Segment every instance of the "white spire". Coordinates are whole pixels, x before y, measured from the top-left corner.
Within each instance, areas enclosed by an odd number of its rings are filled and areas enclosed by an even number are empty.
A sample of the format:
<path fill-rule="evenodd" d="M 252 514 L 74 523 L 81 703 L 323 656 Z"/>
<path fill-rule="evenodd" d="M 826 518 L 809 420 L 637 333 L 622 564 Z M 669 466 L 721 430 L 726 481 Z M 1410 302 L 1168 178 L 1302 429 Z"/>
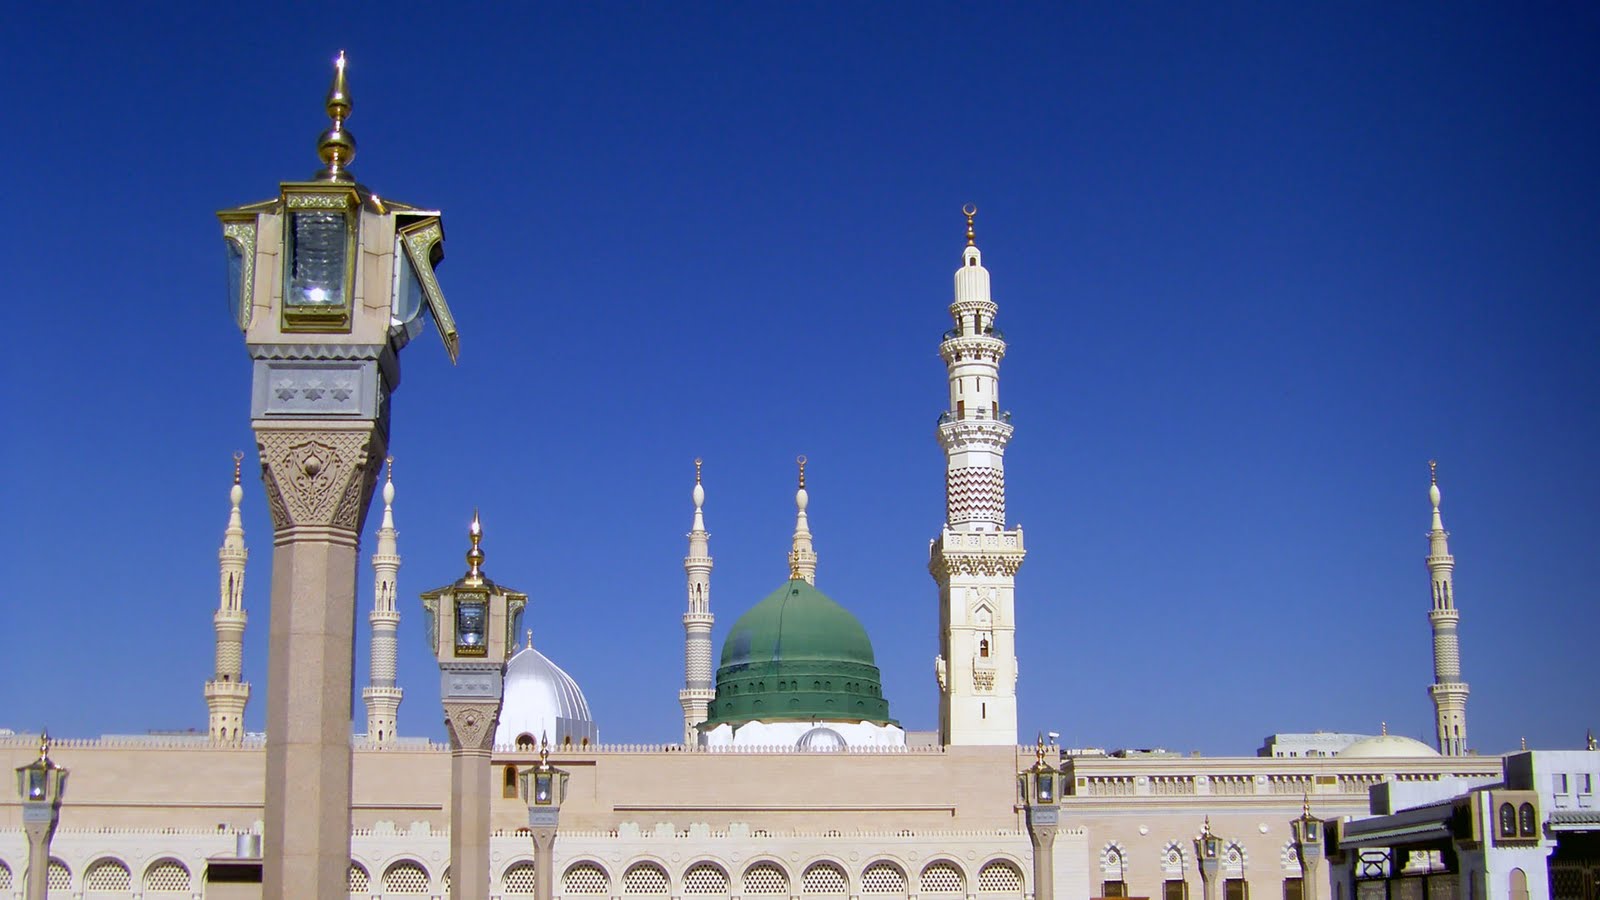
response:
<path fill-rule="evenodd" d="M 214 678 L 206 682 L 204 692 L 208 707 L 208 734 L 213 741 L 236 742 L 243 737 L 243 715 L 251 687 L 242 680 L 242 635 L 248 619 L 243 606 L 244 578 L 248 552 L 245 544 L 240 505 L 243 497 L 241 482 L 242 453 L 235 452 L 233 482 L 229 492 L 231 508 L 219 556 L 219 605 L 213 620 L 216 634 Z"/>
<path fill-rule="evenodd" d="M 702 482 L 702 459 L 696 458 L 695 463 L 695 483 L 692 493 L 694 509 L 688 552 L 684 560 L 687 585 L 687 609 L 683 617 L 685 632 L 685 682 L 679 696 L 684 718 L 684 743 L 689 746 L 698 743 L 698 726 L 708 718 L 709 704 L 713 698 L 711 632 L 714 621 L 709 604 L 709 581 L 713 563 L 709 551 L 709 535 L 705 528 L 703 513 L 705 491 Z"/>
<path fill-rule="evenodd" d="M 1429 617 L 1433 635 L 1434 683 L 1428 688 L 1436 709 L 1436 727 L 1438 750 L 1445 756 L 1463 755 L 1468 751 L 1465 708 L 1469 687 L 1461 680 L 1458 626 L 1460 614 L 1454 603 L 1453 582 L 1453 558 L 1448 547 L 1448 532 L 1444 529 L 1440 509 L 1441 495 L 1437 482 L 1437 461 L 1430 461 L 1429 499 L 1432 506 L 1432 527 L 1428 535 L 1430 548 L 1426 563 L 1430 573 L 1432 601 Z"/>
<path fill-rule="evenodd" d="M 386 478 L 382 493 L 385 506 L 372 561 L 374 572 L 373 608 L 368 617 L 371 629 L 370 650 L 370 684 L 362 691 L 367 710 L 367 740 L 380 744 L 392 743 L 396 735 L 398 708 L 404 695 L 396 679 L 396 637 L 400 616 L 396 603 L 398 570 L 401 560 L 397 550 L 397 536 L 393 516 L 395 489 L 393 481 L 393 457 L 386 459 Z"/>
<path fill-rule="evenodd" d="M 795 497 L 797 516 L 795 531 L 793 535 L 791 553 L 789 554 L 790 578 L 803 580 L 810 584 L 815 584 L 816 558 L 808 523 L 807 510 L 809 499 L 805 484 L 805 468 L 807 461 L 805 455 L 797 457 L 798 471 L 798 486 Z"/>
<path fill-rule="evenodd" d="M 1021 527 L 1007 527 L 1004 455 L 1013 432 L 1009 414 L 1002 412 L 999 401 L 999 369 L 1007 346 L 995 322 L 998 309 L 991 295 L 991 281 L 975 239 L 975 205 L 962 208 L 967 220 L 966 242 L 954 280 L 954 300 L 948 308 L 955 326 L 945 333 L 938 352 L 946 365 L 949 407 L 938 417 L 937 436 L 946 458 L 946 521 L 930 548 L 929 569 L 939 586 L 941 625 L 935 671 L 940 693 L 940 735 L 942 744 L 1016 745 L 1017 737 L 1014 576 L 1025 555 Z"/>

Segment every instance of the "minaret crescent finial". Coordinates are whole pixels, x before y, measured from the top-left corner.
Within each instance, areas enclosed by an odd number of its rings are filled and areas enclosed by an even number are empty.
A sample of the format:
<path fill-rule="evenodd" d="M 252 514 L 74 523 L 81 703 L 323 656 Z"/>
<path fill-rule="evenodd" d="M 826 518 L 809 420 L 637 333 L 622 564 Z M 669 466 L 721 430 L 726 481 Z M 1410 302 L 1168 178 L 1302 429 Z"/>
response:
<path fill-rule="evenodd" d="M 694 459 L 695 471 L 695 480 L 697 485 L 702 483 L 702 471 L 703 459 L 698 457 Z"/>
<path fill-rule="evenodd" d="M 235 451 L 233 455 L 234 467 L 234 484 L 238 486 L 241 482 L 241 472 L 242 460 L 244 455 L 242 451 Z"/>
<path fill-rule="evenodd" d="M 805 489 L 805 469 L 807 462 L 807 458 L 804 454 L 797 456 L 796 460 L 798 467 L 798 489 Z"/>
<path fill-rule="evenodd" d="M 968 203 L 963 206 L 963 211 L 967 220 L 967 226 L 966 237 L 968 246 L 975 246 L 975 236 L 974 219 L 978 209 L 976 205 L 972 203 Z"/>
<path fill-rule="evenodd" d="M 1437 466 L 1437 460 L 1429 460 L 1430 478 L 1430 482 L 1433 484 L 1437 484 L 1437 476 L 1436 472 Z"/>
<path fill-rule="evenodd" d="M 346 74 L 346 56 L 342 49 L 335 62 L 335 72 L 325 103 L 325 110 L 333 124 L 318 138 L 318 154 L 325 167 L 315 175 L 318 181 L 350 182 L 354 180 L 347 168 L 356 154 L 356 143 L 352 134 L 345 129 L 344 124 L 351 112 L 352 104 Z"/>

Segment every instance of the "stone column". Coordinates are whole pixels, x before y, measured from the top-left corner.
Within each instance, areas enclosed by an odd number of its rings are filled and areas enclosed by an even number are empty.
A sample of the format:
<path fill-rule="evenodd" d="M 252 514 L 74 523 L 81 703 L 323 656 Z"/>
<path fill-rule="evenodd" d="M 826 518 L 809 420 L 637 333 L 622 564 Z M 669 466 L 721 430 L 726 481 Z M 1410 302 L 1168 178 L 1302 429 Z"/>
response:
<path fill-rule="evenodd" d="M 530 810 L 530 826 L 535 852 L 535 875 L 536 887 L 535 900 L 553 900 L 553 877 L 554 861 L 553 848 L 556 837 L 559 811 L 551 809 L 544 810 Z"/>
<path fill-rule="evenodd" d="M 499 709 L 499 703 L 454 703 L 447 699 L 444 704 L 452 751 L 452 786 L 450 814 L 451 900 L 481 900 L 489 895 L 491 765 L 491 753 Z"/>
<path fill-rule="evenodd" d="M 29 850 L 24 897 L 28 900 L 47 900 L 47 885 L 49 862 L 49 847 L 58 821 L 56 811 L 50 804 L 38 803 L 24 803 L 23 814 L 24 831 L 28 842 Z"/>
<path fill-rule="evenodd" d="M 1218 900 L 1218 896 L 1220 883 L 1218 879 L 1220 861 L 1214 857 L 1209 858 L 1202 854 L 1198 861 L 1198 865 L 1202 882 L 1202 900 Z"/>
<path fill-rule="evenodd" d="M 1028 811 L 1028 822 L 1033 851 L 1033 875 L 1035 900 L 1053 900 L 1054 879 L 1053 850 L 1058 826 L 1059 810 L 1053 807 L 1030 807 Z"/>
<path fill-rule="evenodd" d="M 254 423 L 274 530 L 269 641 L 263 896 L 270 898 L 347 898 L 351 827 L 351 710 L 357 557 L 360 532 L 385 451 L 386 430 L 376 421 L 286 421 L 257 419 Z"/>

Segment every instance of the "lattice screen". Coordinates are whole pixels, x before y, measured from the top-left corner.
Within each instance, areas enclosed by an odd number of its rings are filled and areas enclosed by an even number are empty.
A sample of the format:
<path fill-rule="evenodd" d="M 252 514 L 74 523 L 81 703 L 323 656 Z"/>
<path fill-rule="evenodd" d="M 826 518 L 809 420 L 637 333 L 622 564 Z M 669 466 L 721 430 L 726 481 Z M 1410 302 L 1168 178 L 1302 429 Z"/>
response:
<path fill-rule="evenodd" d="M 71 871 L 59 860 L 51 858 L 47 871 L 47 889 L 65 891 L 70 890 L 71 882 Z"/>
<path fill-rule="evenodd" d="M 592 863 L 578 863 L 568 868 L 563 878 L 563 890 L 564 894 L 603 895 L 609 893 L 609 877 L 601 868 Z"/>
<path fill-rule="evenodd" d="M 847 893 L 847 882 L 844 871 L 832 863 L 818 863 L 805 871 L 802 880 L 802 893 L 810 895 L 839 895 Z"/>
<path fill-rule="evenodd" d="M 1020 871 L 1010 863 L 1005 861 L 994 861 L 983 866 L 978 875 L 978 892 L 990 894 L 1021 894 L 1023 889 L 1023 880 Z"/>
<path fill-rule="evenodd" d="M 126 865 L 116 859 L 102 859 L 91 865 L 85 872 L 83 887 L 85 891 L 131 891 L 131 874 Z"/>
<path fill-rule="evenodd" d="M 369 893 L 370 877 L 366 869 L 353 861 L 348 872 L 348 889 L 351 894 Z"/>
<path fill-rule="evenodd" d="M 383 889 L 386 893 L 419 894 L 427 893 L 430 880 L 427 871 L 419 864 L 411 861 L 400 861 L 389 867 L 385 872 L 383 878 Z"/>
<path fill-rule="evenodd" d="M 862 873 L 862 892 L 866 894 L 905 894 L 907 889 L 906 877 L 899 868 L 888 862 L 877 862 L 868 866 Z"/>
<path fill-rule="evenodd" d="M 930 893 L 962 893 L 964 889 L 963 879 L 960 870 L 952 863 L 941 861 L 930 865 L 923 870 L 920 877 L 920 892 L 925 894 Z"/>
<path fill-rule="evenodd" d="M 506 870 L 502 878 L 502 892 L 508 894 L 536 894 L 536 869 L 534 863 L 523 861 L 515 864 Z"/>
<path fill-rule="evenodd" d="M 689 868 L 684 875 L 683 893 L 687 894 L 702 895 L 719 895 L 728 893 L 728 880 L 726 874 L 716 866 L 708 863 L 699 863 Z"/>
<path fill-rule="evenodd" d="M 190 888 L 190 874 L 186 867 L 174 860 L 162 860 L 148 867 L 144 875 L 143 882 L 145 892 L 187 892 Z"/>
<path fill-rule="evenodd" d="M 744 894 L 768 895 L 788 893 L 788 879 L 786 873 L 775 864 L 762 862 L 755 864 L 746 870 L 743 877 Z"/>
<path fill-rule="evenodd" d="M 666 872 L 653 863 L 640 863 L 626 871 L 623 878 L 623 893 L 630 895 L 666 895 L 669 891 L 669 884 Z"/>
<path fill-rule="evenodd" d="M 0 860 L 0 890 L 11 890 L 13 881 L 12 873 L 8 865 Z"/>

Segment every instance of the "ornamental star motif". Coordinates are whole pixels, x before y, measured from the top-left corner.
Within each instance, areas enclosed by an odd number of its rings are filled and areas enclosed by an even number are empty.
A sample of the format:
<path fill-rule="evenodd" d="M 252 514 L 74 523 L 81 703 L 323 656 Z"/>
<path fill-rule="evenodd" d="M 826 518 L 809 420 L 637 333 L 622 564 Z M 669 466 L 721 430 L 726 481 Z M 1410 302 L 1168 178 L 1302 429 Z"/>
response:
<path fill-rule="evenodd" d="M 291 380 L 283 379 L 277 382 L 274 389 L 279 400 L 286 401 L 293 399 L 297 391 Z"/>
<path fill-rule="evenodd" d="M 353 386 L 351 382 L 342 379 L 335 382 L 330 390 L 333 399 L 341 402 L 349 399 L 353 392 Z"/>
<path fill-rule="evenodd" d="M 325 392 L 322 381 L 314 378 L 307 381 L 302 392 L 308 400 L 315 401 L 320 399 Z"/>

